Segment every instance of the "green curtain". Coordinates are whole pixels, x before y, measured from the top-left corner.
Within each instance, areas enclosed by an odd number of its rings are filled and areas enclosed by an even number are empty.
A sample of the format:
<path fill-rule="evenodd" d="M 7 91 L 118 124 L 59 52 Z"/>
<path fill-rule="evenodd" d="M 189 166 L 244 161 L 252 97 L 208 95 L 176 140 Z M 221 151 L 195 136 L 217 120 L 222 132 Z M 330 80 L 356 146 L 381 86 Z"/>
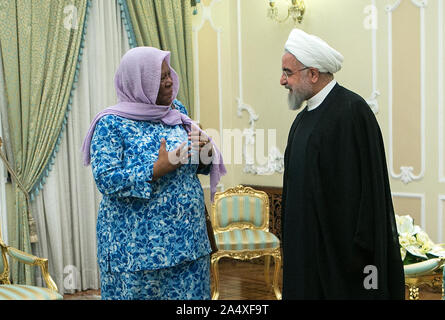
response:
<path fill-rule="evenodd" d="M 11 143 L 14 161 L 13 166 L 18 177 L 27 191 L 31 194 L 42 187 L 50 164 L 53 160 L 67 116 L 72 96 L 73 85 L 78 73 L 84 33 L 88 0 L 8 0 L 0 2 L 0 38 L 5 80 Z M 25 194 L 15 185 L 16 212 L 8 212 L 8 227 L 9 245 L 29 253 L 31 249 L 29 222 L 29 209 Z M 15 283 L 34 284 L 33 270 L 28 266 L 16 263 L 11 263 L 11 276 Z"/>
<path fill-rule="evenodd" d="M 193 118 L 194 102 L 193 49 L 192 46 L 192 12 L 190 0 L 127 0 L 127 4 L 130 18 L 138 46 L 150 46 L 171 52 L 171 64 L 178 74 L 180 83 L 178 98 L 188 109 L 189 115 Z"/>

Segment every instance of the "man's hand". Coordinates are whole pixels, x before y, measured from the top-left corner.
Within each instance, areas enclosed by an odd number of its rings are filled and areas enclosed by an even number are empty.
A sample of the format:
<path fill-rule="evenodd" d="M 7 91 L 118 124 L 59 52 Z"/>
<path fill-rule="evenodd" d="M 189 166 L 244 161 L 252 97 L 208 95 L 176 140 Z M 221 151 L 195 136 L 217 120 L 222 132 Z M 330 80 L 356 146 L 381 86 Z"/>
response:
<path fill-rule="evenodd" d="M 198 164 L 201 166 L 210 164 L 213 152 L 213 147 L 209 140 L 209 138 L 196 128 L 192 126 L 192 130 L 188 133 L 189 137 L 189 141 L 191 141 L 192 151 L 192 163 Z M 207 150 L 207 155 L 206 153 Z"/>

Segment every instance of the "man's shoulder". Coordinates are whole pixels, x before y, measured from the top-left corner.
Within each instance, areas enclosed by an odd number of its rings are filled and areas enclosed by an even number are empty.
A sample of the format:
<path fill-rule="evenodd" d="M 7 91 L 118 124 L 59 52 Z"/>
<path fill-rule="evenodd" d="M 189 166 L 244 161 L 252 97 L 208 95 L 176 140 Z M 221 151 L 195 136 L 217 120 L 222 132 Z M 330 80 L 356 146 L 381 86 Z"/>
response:
<path fill-rule="evenodd" d="M 368 127 L 369 123 L 373 127 L 378 126 L 375 116 L 367 102 L 358 94 L 342 86 L 337 84 L 332 91 L 332 94 L 327 102 L 325 110 L 321 120 L 319 123 L 317 132 L 322 136 L 329 136 L 331 139 L 347 132 L 353 132 L 361 127 Z"/>
<path fill-rule="evenodd" d="M 337 90 L 337 101 L 341 103 L 341 105 L 346 106 L 354 105 L 369 106 L 363 97 L 357 93 L 347 88 L 340 85 L 338 85 Z"/>
<path fill-rule="evenodd" d="M 374 115 L 369 105 L 364 98 L 357 93 L 351 90 L 340 85 L 337 85 L 335 89 L 335 99 L 333 99 L 333 103 L 335 106 L 335 108 L 331 108 L 332 112 L 337 113 L 343 119 L 347 113 L 352 117 L 362 116 L 369 117 L 373 117 Z"/>

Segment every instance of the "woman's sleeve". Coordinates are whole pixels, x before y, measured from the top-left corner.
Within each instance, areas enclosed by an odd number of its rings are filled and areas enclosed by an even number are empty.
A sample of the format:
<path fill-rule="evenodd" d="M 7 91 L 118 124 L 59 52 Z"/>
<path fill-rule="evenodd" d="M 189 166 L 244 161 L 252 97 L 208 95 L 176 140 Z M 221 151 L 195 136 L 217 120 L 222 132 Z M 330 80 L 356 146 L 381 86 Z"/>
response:
<path fill-rule="evenodd" d="M 173 102 L 173 103 L 179 112 L 180 112 L 188 116 L 188 112 L 186 108 L 182 103 L 182 102 L 177 99 L 176 98 Z"/>
<path fill-rule="evenodd" d="M 153 177 L 153 165 L 155 161 L 148 161 L 146 157 L 135 157 L 130 164 L 126 166 L 124 160 L 124 143 L 117 128 L 116 116 L 105 116 L 97 123 L 92 140 L 91 147 L 91 163 L 93 171 L 93 175 L 99 190 L 104 195 L 120 197 L 127 197 L 150 198 L 151 190 L 151 186 L 150 182 Z"/>

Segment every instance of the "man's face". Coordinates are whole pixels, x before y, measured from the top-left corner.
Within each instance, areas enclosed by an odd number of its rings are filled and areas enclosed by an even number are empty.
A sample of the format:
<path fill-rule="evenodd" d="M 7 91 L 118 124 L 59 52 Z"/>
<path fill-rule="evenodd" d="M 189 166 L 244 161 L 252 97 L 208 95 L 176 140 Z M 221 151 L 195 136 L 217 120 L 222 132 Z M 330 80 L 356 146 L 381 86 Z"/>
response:
<path fill-rule="evenodd" d="M 166 61 L 164 60 L 162 64 L 161 73 L 161 77 L 159 90 L 156 102 L 157 105 L 170 105 L 172 101 L 173 87 L 173 82 L 171 76 L 170 69 Z"/>
<path fill-rule="evenodd" d="M 286 52 L 282 58 L 282 68 L 283 72 L 280 79 L 280 84 L 284 86 L 289 90 L 288 101 L 289 109 L 293 110 L 297 110 L 301 107 L 303 102 L 308 99 L 311 95 L 312 90 L 312 86 L 308 75 L 309 69 L 300 62 L 290 53 Z"/>

